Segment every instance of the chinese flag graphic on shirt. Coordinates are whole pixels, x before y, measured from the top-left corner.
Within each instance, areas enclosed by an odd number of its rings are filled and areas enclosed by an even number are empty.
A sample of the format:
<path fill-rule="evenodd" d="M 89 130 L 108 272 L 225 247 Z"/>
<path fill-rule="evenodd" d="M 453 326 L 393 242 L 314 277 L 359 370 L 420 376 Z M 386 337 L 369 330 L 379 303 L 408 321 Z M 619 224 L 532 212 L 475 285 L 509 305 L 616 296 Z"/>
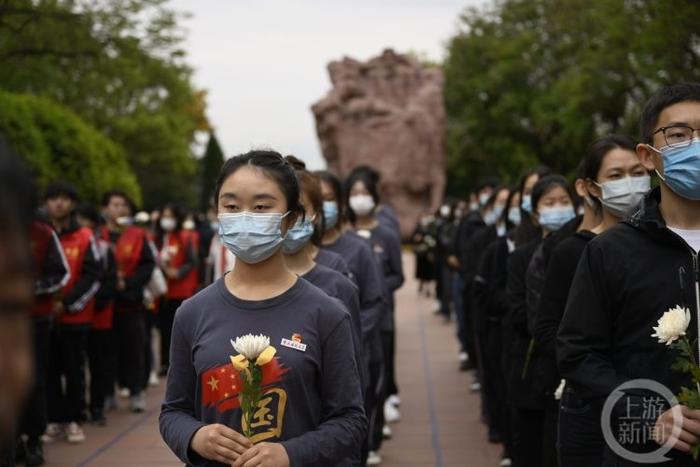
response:
<path fill-rule="evenodd" d="M 232 364 L 228 363 L 212 368 L 201 374 L 202 396 L 202 401 L 205 406 L 210 407 L 214 406 L 219 413 L 238 408 L 240 404 L 238 399 L 238 395 L 243 385 L 239 372 L 235 370 Z M 278 358 L 274 358 L 272 361 L 263 367 L 262 388 L 278 383 L 282 380 L 282 376 L 289 371 L 279 362 Z"/>

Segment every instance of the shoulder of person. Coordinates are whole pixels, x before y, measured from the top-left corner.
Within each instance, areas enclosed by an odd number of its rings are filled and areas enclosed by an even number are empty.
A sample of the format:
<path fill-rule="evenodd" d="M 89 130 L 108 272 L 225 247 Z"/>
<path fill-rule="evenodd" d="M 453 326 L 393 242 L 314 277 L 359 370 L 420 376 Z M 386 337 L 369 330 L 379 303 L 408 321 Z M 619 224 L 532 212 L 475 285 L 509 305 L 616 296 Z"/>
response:
<path fill-rule="evenodd" d="M 304 305 L 304 309 L 317 314 L 317 319 L 321 328 L 328 328 L 326 332 L 330 332 L 347 314 L 345 307 L 336 299 L 330 296 L 319 288 L 303 278 L 297 279 L 302 282 L 301 286 L 304 288 L 296 299 Z"/>
<path fill-rule="evenodd" d="M 176 317 L 187 321 L 192 320 L 197 320 L 204 312 L 204 310 L 210 309 L 213 302 L 218 301 L 224 302 L 219 289 L 219 281 L 223 281 L 223 278 L 221 278 L 201 290 L 191 297 L 183 301 L 176 313 Z"/>
<path fill-rule="evenodd" d="M 634 249 L 640 241 L 644 241 L 646 234 L 634 227 L 626 223 L 621 222 L 590 240 L 588 244 L 589 248 L 595 251 L 599 251 L 606 255 L 612 255 L 616 257 L 620 255 L 625 255 L 629 251 Z"/>

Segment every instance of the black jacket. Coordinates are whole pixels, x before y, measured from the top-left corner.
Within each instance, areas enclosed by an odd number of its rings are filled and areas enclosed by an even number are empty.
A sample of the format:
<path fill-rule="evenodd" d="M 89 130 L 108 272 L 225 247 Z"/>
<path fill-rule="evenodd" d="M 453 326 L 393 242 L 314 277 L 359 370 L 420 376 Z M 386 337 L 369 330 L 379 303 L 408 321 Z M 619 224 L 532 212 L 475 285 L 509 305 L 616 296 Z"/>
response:
<path fill-rule="evenodd" d="M 457 227 L 450 253 L 455 255 L 460 262 L 460 275 L 464 278 L 465 270 L 465 266 L 468 262 L 468 244 L 476 232 L 486 226 L 478 211 L 472 211 L 465 217 L 461 219 Z M 478 265 L 474 265 L 472 269 L 476 269 Z"/>
<path fill-rule="evenodd" d="M 510 252 L 507 237 L 501 237 L 490 243 L 483 253 L 480 263 L 479 269 L 474 281 L 474 297 L 477 309 L 483 311 L 485 319 L 492 322 L 500 322 L 509 310 L 506 291 L 507 273 L 507 263 Z"/>
<path fill-rule="evenodd" d="M 698 256 L 683 240 L 667 228 L 659 209 L 660 192 L 657 188 L 645 197 L 638 212 L 629 220 L 603 233 L 588 244 L 582 256 L 571 287 L 565 312 L 557 337 L 557 355 L 560 372 L 583 398 L 605 398 L 619 385 L 632 379 L 645 378 L 659 382 L 677 394 L 682 386 L 690 386 L 690 379 L 684 374 L 672 368 L 676 353 L 652 337 L 653 328 L 664 312 L 677 305 L 689 307 L 692 318 L 687 333 L 691 341 L 697 337 L 699 311 L 694 287 L 700 276 L 698 269 Z M 635 391 L 628 399 L 644 397 L 644 391 Z M 682 457 L 671 465 L 684 465 L 688 458 Z M 636 410 L 641 410 L 642 404 L 637 401 L 630 405 Z"/>
<path fill-rule="evenodd" d="M 531 337 L 527 325 L 526 282 L 526 272 L 533 253 L 541 241 L 538 237 L 512 252 L 508 258 L 507 265 L 507 282 L 506 289 L 508 304 L 508 313 L 505 320 L 505 328 L 504 332 L 509 341 L 510 366 L 507 376 L 507 395 L 508 401 L 512 406 L 517 408 L 534 409 L 543 408 L 544 404 L 541 395 L 531 389 L 532 373 L 527 367 L 527 358 Z"/>
<path fill-rule="evenodd" d="M 543 379 L 537 386 L 542 387 L 547 396 L 551 395 L 559 384 L 560 376 L 556 367 L 556 335 L 564 313 L 570 288 L 580 259 L 585 247 L 589 241 L 595 238 L 595 234 L 589 231 L 581 231 L 561 241 L 552 251 L 549 257 L 549 263 L 540 297 L 534 325 L 534 336 L 536 344 L 536 365 L 539 366 L 538 377 Z"/>

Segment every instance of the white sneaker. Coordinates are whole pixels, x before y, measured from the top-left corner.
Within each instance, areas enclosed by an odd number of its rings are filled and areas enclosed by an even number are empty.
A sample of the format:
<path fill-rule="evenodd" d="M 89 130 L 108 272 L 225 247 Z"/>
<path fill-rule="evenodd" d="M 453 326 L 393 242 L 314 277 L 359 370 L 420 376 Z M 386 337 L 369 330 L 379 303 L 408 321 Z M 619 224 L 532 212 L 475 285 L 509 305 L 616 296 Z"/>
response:
<path fill-rule="evenodd" d="M 382 435 L 384 439 L 391 439 L 392 437 L 392 430 L 390 426 L 385 424 L 383 427 L 382 431 Z"/>
<path fill-rule="evenodd" d="M 460 363 L 467 362 L 469 359 L 467 352 L 460 352 L 458 356 L 458 359 Z"/>
<path fill-rule="evenodd" d="M 387 399 L 384 405 L 384 418 L 387 423 L 397 423 L 400 419 L 400 413 L 398 409 Z"/>
<path fill-rule="evenodd" d="M 470 384 L 470 391 L 473 392 L 479 392 L 481 389 L 481 384 L 477 381 L 476 381 Z"/>
<path fill-rule="evenodd" d="M 370 451 L 368 454 L 367 462 L 367 466 L 378 465 L 382 464 L 382 459 L 378 452 L 374 451 Z"/>
<path fill-rule="evenodd" d="M 513 464 L 512 463 L 510 458 L 502 458 L 499 465 L 501 466 L 499 467 L 509 467 Z"/>
<path fill-rule="evenodd" d="M 399 407 L 401 402 L 400 399 L 400 397 L 396 394 L 391 394 L 387 399 L 390 403 L 396 407 Z"/>
<path fill-rule="evenodd" d="M 119 397 L 125 399 L 130 397 L 130 390 L 127 388 L 120 388 L 118 392 Z"/>
<path fill-rule="evenodd" d="M 132 397 L 131 398 L 131 411 L 135 413 L 143 413 L 146 409 L 146 396 L 144 390 L 137 395 Z"/>
<path fill-rule="evenodd" d="M 53 423 L 49 423 L 44 434 L 41 437 L 42 442 L 47 443 L 51 443 L 65 438 L 66 434 L 63 424 Z"/>
<path fill-rule="evenodd" d="M 149 386 L 154 387 L 159 386 L 160 382 L 158 375 L 155 371 L 151 371 L 148 382 Z"/>
<path fill-rule="evenodd" d="M 81 426 L 78 423 L 70 422 L 66 430 L 67 441 L 72 444 L 77 444 L 85 442 L 86 438 L 85 434 Z"/>

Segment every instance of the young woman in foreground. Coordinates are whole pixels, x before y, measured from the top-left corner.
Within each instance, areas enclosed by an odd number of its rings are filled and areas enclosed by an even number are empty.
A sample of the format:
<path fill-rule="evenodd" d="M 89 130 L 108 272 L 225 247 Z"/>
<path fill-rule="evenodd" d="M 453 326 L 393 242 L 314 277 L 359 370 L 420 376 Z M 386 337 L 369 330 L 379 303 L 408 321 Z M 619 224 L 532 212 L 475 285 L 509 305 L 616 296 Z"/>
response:
<path fill-rule="evenodd" d="M 171 347 L 171 359 L 167 390 L 160 418 L 162 437 L 182 461 L 189 465 L 219 465 L 276 467 L 299 466 L 347 466 L 366 435 L 367 424 L 363 409 L 359 373 L 352 349 L 353 343 L 351 319 L 339 303 L 285 268 L 281 247 L 286 232 L 304 212 L 299 202 L 299 186 L 292 167 L 275 151 L 253 151 L 228 160 L 223 167 L 215 189 L 222 239 L 238 258 L 232 271 L 182 305 L 175 317 Z M 236 354 L 229 341 L 250 333 L 267 335 L 277 352 L 263 381 L 263 396 L 251 424 L 252 436 L 248 439 L 242 435 L 242 413 L 237 400 L 236 372 L 230 362 L 230 356 Z"/>

